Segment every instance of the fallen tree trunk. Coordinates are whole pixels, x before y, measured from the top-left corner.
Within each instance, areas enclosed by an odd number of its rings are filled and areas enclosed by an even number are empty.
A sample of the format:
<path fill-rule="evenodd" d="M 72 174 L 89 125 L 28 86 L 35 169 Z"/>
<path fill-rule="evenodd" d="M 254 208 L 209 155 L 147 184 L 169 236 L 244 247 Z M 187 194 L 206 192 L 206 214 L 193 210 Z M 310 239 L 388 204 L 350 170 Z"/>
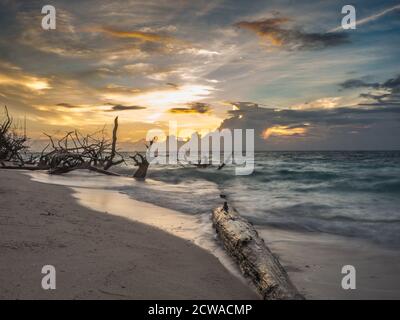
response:
<path fill-rule="evenodd" d="M 72 167 L 61 167 L 51 168 L 46 165 L 30 166 L 7 165 L 0 161 L 0 169 L 20 170 L 37 171 L 44 170 L 48 170 L 48 174 L 54 174 L 54 175 L 67 173 L 76 170 L 87 170 L 111 176 L 120 176 L 119 174 L 112 172 L 104 170 L 104 169 L 93 166 L 87 163 Z"/>
<path fill-rule="evenodd" d="M 47 173 L 55 175 L 64 174 L 72 171 L 79 170 L 87 170 L 107 175 L 114 176 L 120 176 L 119 174 L 107 171 L 103 169 L 99 168 L 93 166 L 88 163 L 84 163 L 79 165 L 71 167 L 58 167 L 50 169 Z"/>
<path fill-rule="evenodd" d="M 36 167 L 18 166 L 0 166 L 0 169 L 18 170 L 38 171 L 42 170 L 46 170 L 49 168 L 47 167 Z"/>
<path fill-rule="evenodd" d="M 50 168 L 47 166 L 34 166 L 16 165 L 10 165 L 2 163 L 0 163 L 0 169 L 20 170 L 25 170 L 36 171 L 43 170 L 47 170 Z"/>
<path fill-rule="evenodd" d="M 264 299 L 269 300 L 294 299 L 304 299 L 291 282 L 286 272 L 277 259 L 272 253 L 259 236 L 253 225 L 243 218 L 233 209 L 227 207 L 227 206 L 218 208 L 213 211 L 212 217 L 213 223 L 219 236 L 228 252 L 237 262 L 244 275 L 250 278 Z"/>

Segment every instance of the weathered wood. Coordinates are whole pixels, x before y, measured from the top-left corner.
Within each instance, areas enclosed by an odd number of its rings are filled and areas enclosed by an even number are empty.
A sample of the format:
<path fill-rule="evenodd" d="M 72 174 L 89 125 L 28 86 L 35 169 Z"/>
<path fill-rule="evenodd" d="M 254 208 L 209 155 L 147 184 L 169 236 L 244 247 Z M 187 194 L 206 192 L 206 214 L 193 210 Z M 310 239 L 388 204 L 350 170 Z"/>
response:
<path fill-rule="evenodd" d="M 145 179 L 147 174 L 148 168 L 150 164 L 145 156 L 138 153 L 134 154 L 136 155 L 129 157 L 134 160 L 135 164 L 135 166 L 138 166 L 138 168 L 135 172 L 133 176 L 134 178 L 139 179 Z"/>
<path fill-rule="evenodd" d="M 48 172 L 49 174 L 58 175 L 67 173 L 72 171 L 79 170 L 87 170 L 111 176 L 121 176 L 118 174 L 113 172 L 107 171 L 101 168 L 98 168 L 93 166 L 88 163 L 84 163 L 82 164 L 77 166 L 71 167 L 61 167 L 51 168 Z"/>
<path fill-rule="evenodd" d="M 278 260 L 272 253 L 259 236 L 253 225 L 243 218 L 234 209 L 226 207 L 221 207 L 214 210 L 212 216 L 213 223 L 219 236 L 223 243 L 226 250 L 237 262 L 244 275 L 250 278 L 264 299 L 269 300 L 294 299 L 304 299 L 299 293 L 290 280 L 286 272 Z"/>
<path fill-rule="evenodd" d="M 114 120 L 114 126 L 113 130 L 112 141 L 111 152 L 104 166 L 104 170 L 108 170 L 110 167 L 114 165 L 113 161 L 116 154 L 117 133 L 118 127 L 118 118 L 117 116 Z M 120 163 L 124 162 L 123 161 L 123 160 L 119 162 Z"/>
<path fill-rule="evenodd" d="M 138 152 L 136 152 L 134 156 L 130 156 L 130 157 L 138 168 L 135 172 L 133 176 L 136 179 L 140 180 L 144 180 L 146 177 L 149 165 L 150 165 L 149 161 L 147 159 L 147 155 L 145 154 L 143 155 Z M 157 137 L 153 137 L 150 141 L 148 145 L 146 144 L 145 144 L 147 151 L 148 149 L 149 151 L 153 144 L 157 141 Z"/>
<path fill-rule="evenodd" d="M 41 166 L 23 166 L 5 165 L 0 165 L 0 169 L 18 170 L 22 170 L 35 171 L 45 170 L 49 169 L 49 167 Z"/>

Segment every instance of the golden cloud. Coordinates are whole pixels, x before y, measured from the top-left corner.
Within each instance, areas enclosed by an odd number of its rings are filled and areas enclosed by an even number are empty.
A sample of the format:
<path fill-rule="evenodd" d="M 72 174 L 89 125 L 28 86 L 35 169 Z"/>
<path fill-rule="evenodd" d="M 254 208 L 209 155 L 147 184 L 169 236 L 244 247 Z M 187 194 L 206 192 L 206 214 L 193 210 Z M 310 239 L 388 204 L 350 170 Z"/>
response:
<path fill-rule="evenodd" d="M 254 32 L 261 37 L 268 39 L 272 45 L 277 46 L 282 46 L 283 42 L 282 35 L 279 28 L 280 25 L 289 21 L 289 18 L 278 17 L 280 18 L 274 18 L 257 21 L 243 21 L 236 24 L 237 27 L 246 29 L 250 30 Z"/>
<path fill-rule="evenodd" d="M 268 128 L 263 131 L 261 135 L 263 139 L 267 140 L 269 137 L 274 136 L 285 136 L 304 135 L 307 131 L 307 124 L 304 125 L 300 127 L 292 127 L 279 125 Z"/>
<path fill-rule="evenodd" d="M 209 104 L 204 103 L 200 102 L 194 102 L 189 104 L 189 107 L 185 108 L 181 107 L 182 108 L 173 108 L 168 111 L 171 113 L 180 114 L 178 113 L 185 114 L 205 114 L 210 113 L 211 109 Z"/>
<path fill-rule="evenodd" d="M 242 21 L 235 24 L 235 26 L 255 32 L 260 37 L 269 41 L 272 46 L 279 47 L 283 47 L 288 50 L 311 50 L 322 49 L 343 44 L 348 42 L 348 35 L 344 33 L 332 33 L 306 32 L 297 26 L 292 26 L 284 27 L 290 20 L 289 18 L 281 17 L 272 17 L 256 21 Z"/>
<path fill-rule="evenodd" d="M 304 103 L 293 105 L 290 109 L 297 110 L 301 110 L 320 109 L 332 109 L 338 107 L 341 102 L 342 98 L 343 97 L 326 97 Z"/>
<path fill-rule="evenodd" d="M 99 31 L 113 37 L 124 38 L 131 38 L 148 42 L 161 43 L 166 45 L 171 44 L 184 44 L 184 42 L 174 37 L 169 36 L 150 32 L 138 31 L 139 30 L 128 31 L 120 30 L 112 28 L 106 27 L 102 27 L 102 28 L 93 30 L 95 31 Z"/>
<path fill-rule="evenodd" d="M 6 75 L 8 74 L 1 74 L 0 77 L 0 85 L 16 85 L 23 86 L 33 91 L 40 91 L 42 90 L 51 88 L 47 79 L 43 78 L 39 78 L 34 76 L 22 74 Z"/>

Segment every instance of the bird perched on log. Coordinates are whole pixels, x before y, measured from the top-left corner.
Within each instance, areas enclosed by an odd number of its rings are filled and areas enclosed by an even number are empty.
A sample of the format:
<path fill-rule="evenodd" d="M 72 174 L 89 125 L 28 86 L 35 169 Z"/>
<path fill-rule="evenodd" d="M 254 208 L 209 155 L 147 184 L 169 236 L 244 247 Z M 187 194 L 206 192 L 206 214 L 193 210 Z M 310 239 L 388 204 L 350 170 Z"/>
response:
<path fill-rule="evenodd" d="M 223 209 L 226 213 L 227 211 L 228 213 L 229 209 L 227 201 L 225 201 L 224 200 Z M 227 196 L 223 194 L 220 194 L 220 198 L 224 199 L 226 200 L 227 198 Z"/>

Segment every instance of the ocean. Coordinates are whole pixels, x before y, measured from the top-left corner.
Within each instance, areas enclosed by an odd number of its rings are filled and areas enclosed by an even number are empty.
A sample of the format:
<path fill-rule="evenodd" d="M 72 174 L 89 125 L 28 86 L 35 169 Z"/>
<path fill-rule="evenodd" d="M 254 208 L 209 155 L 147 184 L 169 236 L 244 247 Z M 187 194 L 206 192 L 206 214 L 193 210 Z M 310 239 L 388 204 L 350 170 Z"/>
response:
<path fill-rule="evenodd" d="M 110 187 L 141 201 L 145 201 L 193 215 L 209 213 L 215 207 L 222 204 L 219 194 L 227 195 L 229 202 L 245 217 L 255 225 L 268 226 L 283 229 L 325 233 L 366 239 L 387 247 L 400 247 L 400 151 L 313 151 L 311 152 L 256 152 L 255 157 L 255 170 L 251 176 L 235 176 L 233 166 L 227 166 L 219 171 L 214 167 L 203 169 L 173 165 L 151 165 L 145 182 L 130 187 L 124 186 Z M 133 163 L 112 170 L 131 176 L 134 171 Z"/>
<path fill-rule="evenodd" d="M 306 298 L 331 299 L 392 299 L 399 296 L 400 236 L 400 151 L 370 152 L 260 152 L 255 155 L 255 169 L 253 174 L 248 176 L 235 176 L 235 167 L 228 165 L 219 171 L 215 166 L 203 169 L 178 165 L 151 165 L 145 182 L 131 178 L 135 170 L 133 163 L 112 167 L 112 171 L 121 173 L 123 177 L 112 177 L 84 170 L 77 170 L 64 175 L 52 175 L 36 171 L 28 173 L 34 181 L 71 187 L 73 197 L 83 206 L 104 214 L 114 215 L 149 225 L 186 240 L 210 252 L 224 265 L 227 270 L 244 281 L 236 265 L 223 249 L 211 221 L 211 210 L 223 203 L 220 194 L 226 195 L 230 205 L 234 207 L 253 224 L 262 238 L 287 271 L 291 279 Z M 342 290 L 342 268 L 347 265 L 357 267 L 357 290 Z M 174 210 L 162 210 L 158 207 L 164 207 Z"/>

